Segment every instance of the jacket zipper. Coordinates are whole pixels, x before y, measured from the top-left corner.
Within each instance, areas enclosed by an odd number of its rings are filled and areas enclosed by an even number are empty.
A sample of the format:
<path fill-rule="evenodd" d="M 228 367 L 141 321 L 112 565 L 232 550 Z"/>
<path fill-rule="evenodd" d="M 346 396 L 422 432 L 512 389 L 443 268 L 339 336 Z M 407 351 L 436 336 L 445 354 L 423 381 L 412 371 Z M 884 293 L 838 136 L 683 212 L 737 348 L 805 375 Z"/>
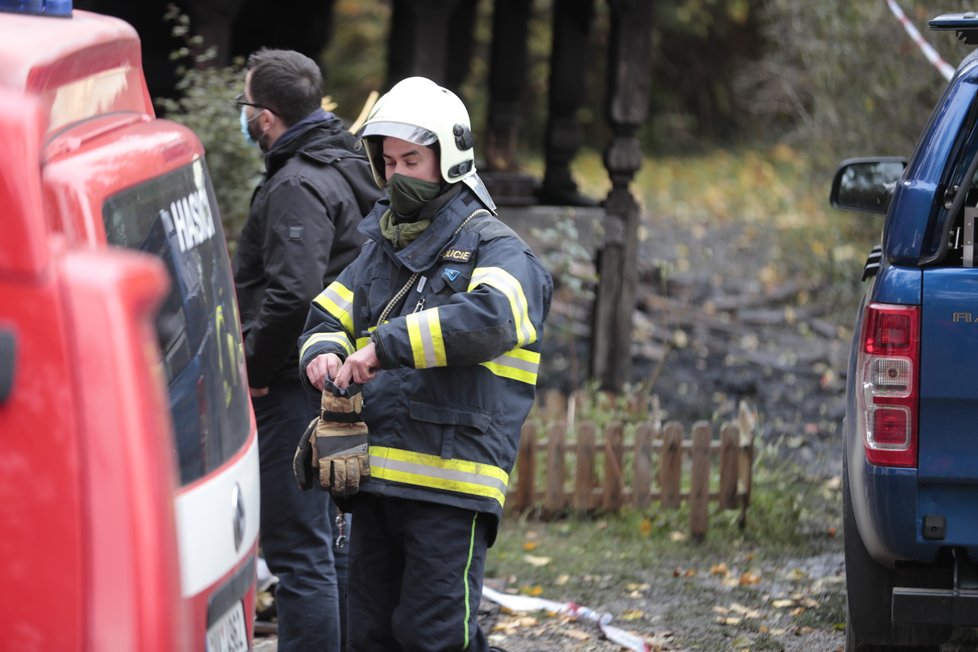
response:
<path fill-rule="evenodd" d="M 421 276 L 420 272 L 415 272 L 391 299 L 385 307 L 377 321 L 375 326 L 382 325 L 394 307 L 402 300 L 416 280 L 420 277 L 421 280 L 418 283 L 417 292 L 422 293 L 426 283 L 426 277 Z M 477 215 L 490 212 L 483 209 L 477 209 L 466 218 L 457 228 L 453 234 L 453 239 L 467 223 Z M 424 308 L 425 298 L 422 294 L 415 307 L 414 312 L 418 312 Z"/>

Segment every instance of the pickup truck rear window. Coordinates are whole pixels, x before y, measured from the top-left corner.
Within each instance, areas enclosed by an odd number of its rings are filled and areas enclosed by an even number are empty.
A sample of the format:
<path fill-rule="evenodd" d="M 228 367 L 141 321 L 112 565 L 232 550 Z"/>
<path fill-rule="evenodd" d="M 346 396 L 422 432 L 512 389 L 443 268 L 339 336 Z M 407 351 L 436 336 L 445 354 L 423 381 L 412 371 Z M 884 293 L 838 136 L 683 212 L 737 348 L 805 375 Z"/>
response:
<path fill-rule="evenodd" d="M 231 273 L 223 230 L 206 165 L 200 160 L 112 196 L 102 207 L 107 239 L 111 244 L 155 254 L 167 265 L 172 288 L 157 315 L 156 327 L 163 356 L 161 363 L 167 382 L 182 484 L 188 484 L 208 474 L 233 456 L 246 442 L 250 429 L 249 400 L 244 383 L 244 359 Z"/>

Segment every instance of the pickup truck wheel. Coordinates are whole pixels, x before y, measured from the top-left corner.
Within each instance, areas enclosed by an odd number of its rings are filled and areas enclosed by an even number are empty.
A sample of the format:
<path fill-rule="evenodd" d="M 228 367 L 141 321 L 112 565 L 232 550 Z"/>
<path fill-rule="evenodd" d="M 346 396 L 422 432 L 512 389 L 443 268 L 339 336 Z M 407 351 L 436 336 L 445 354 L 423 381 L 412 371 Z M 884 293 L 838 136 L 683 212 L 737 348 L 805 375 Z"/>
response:
<path fill-rule="evenodd" d="M 939 626 L 893 624 L 891 619 L 892 589 L 899 582 L 904 585 L 912 573 L 907 573 L 907 578 L 899 570 L 889 568 L 875 561 L 864 546 L 858 531 L 852 509 L 847 467 L 843 473 L 843 524 L 847 603 L 846 637 L 845 652 L 878 652 L 897 649 L 904 652 L 939 652 L 941 643 L 950 635 L 950 628 Z M 924 578 L 917 576 L 911 584 L 931 584 Z"/>
<path fill-rule="evenodd" d="M 843 524 L 847 603 L 846 640 L 845 652 L 871 652 L 875 650 L 888 649 L 892 631 L 890 614 L 892 589 L 894 585 L 894 571 L 876 562 L 865 548 L 858 532 L 852 508 L 847 468 L 843 474 Z"/>

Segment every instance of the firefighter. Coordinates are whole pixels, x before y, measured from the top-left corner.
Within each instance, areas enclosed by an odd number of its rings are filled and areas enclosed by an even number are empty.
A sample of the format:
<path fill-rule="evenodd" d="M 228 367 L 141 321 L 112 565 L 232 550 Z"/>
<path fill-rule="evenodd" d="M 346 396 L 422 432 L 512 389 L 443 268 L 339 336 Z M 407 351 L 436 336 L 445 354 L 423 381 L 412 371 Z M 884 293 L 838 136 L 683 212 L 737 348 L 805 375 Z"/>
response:
<path fill-rule="evenodd" d="M 351 500 L 355 524 L 350 539 L 349 586 L 350 651 L 359 652 L 382 650 L 490 650 L 487 639 L 477 622 L 486 553 L 495 538 L 523 422 L 534 400 L 543 331 L 553 289 L 551 276 L 524 241 L 495 216 L 495 205 L 475 170 L 473 140 L 468 113 L 458 96 L 427 79 L 413 76 L 398 83 L 376 104 L 360 131 L 377 185 L 388 190 L 390 199 L 381 199 L 360 226 L 367 239 L 358 258 L 313 301 L 300 343 L 300 374 L 314 387 L 362 385 L 362 418 L 367 427 L 362 447 L 348 435 L 333 461 L 319 459 L 322 485 Z"/>

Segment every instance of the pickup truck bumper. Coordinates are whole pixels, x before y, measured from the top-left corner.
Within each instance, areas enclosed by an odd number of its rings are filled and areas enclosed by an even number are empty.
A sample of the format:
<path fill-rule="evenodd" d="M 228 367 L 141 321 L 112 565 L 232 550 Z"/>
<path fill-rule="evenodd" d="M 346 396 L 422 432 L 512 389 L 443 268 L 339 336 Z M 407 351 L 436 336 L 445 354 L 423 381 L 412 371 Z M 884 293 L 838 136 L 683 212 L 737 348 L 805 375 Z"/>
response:
<path fill-rule="evenodd" d="M 957 626 L 978 626 L 978 588 L 960 589 L 934 589 L 895 587 L 892 594 L 892 622 L 909 622 L 925 624 L 949 624 Z"/>
<path fill-rule="evenodd" d="M 859 534 L 872 557 L 882 564 L 892 567 L 896 562 L 903 561 L 928 564 L 934 562 L 942 549 L 956 548 L 966 550 L 971 559 L 978 560 L 978 521 L 973 517 L 974 506 L 978 500 L 978 487 L 973 484 L 920 484 L 915 469 L 878 467 L 863 463 L 862 472 L 850 475 L 853 498 L 852 505 L 859 528 Z M 939 519 L 942 524 L 940 532 L 936 535 L 924 526 L 928 517 Z"/>

